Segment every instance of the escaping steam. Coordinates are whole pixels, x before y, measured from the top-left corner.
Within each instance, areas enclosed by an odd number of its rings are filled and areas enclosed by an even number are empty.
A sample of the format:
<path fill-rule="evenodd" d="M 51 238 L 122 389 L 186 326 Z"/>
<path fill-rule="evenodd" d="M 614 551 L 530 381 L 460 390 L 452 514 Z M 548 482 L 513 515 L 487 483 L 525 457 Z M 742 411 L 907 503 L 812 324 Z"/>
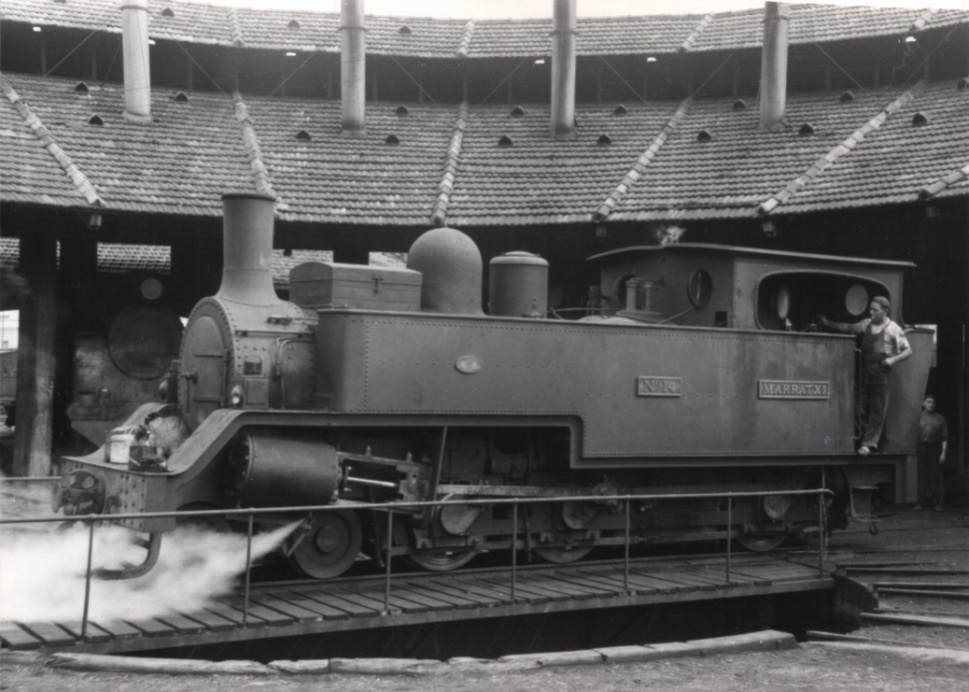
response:
<path fill-rule="evenodd" d="M 203 607 L 214 598 L 232 591 L 238 577 L 245 572 L 246 537 L 193 527 L 181 527 L 163 537 L 158 564 L 147 574 L 137 579 L 116 581 L 91 580 L 89 618 L 94 621 L 129 620 L 159 617 L 178 611 L 190 613 Z M 44 533 L 36 531 L 20 532 L 4 527 L 0 542 L 0 620 L 24 622 L 50 621 L 77 622 L 82 618 L 89 529 L 79 523 L 66 530 Z M 118 568 L 122 563 L 141 564 L 146 551 L 132 542 L 136 535 L 121 527 L 98 525 L 94 531 L 93 567 Z M 254 536 L 252 544 L 252 559 L 256 560 L 274 549 L 298 526 L 297 522 L 268 533 Z"/>

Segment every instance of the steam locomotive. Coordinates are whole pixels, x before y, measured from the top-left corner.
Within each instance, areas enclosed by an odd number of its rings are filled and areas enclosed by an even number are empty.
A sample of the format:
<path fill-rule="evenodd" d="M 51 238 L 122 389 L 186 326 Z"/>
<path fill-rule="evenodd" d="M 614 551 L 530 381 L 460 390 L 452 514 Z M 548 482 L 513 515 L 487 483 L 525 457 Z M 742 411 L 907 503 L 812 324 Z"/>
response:
<path fill-rule="evenodd" d="M 587 498 L 659 493 L 671 498 L 632 504 L 629 530 L 633 541 L 644 544 L 734 538 L 755 551 L 773 548 L 785 538 L 817 526 L 818 500 L 808 495 L 733 499 L 682 499 L 682 494 L 830 488 L 829 526 L 844 527 L 852 508 L 852 490 L 894 480 L 893 462 L 908 454 L 929 369 L 931 335 L 914 329 L 910 335 L 915 355 L 894 376 L 888 438 L 875 456 L 856 456 L 854 422 L 856 351 L 852 337 L 817 332 L 811 323 L 818 312 L 843 322 L 859 320 L 874 295 L 890 296 L 900 321 L 903 274 L 912 264 L 687 243 L 613 250 L 590 258 L 600 273 L 596 308 L 573 319 L 550 318 L 547 304 L 548 262 L 532 254 L 515 251 L 490 260 L 488 315 L 482 309 L 483 258 L 469 237 L 449 227 L 428 231 L 411 246 L 406 269 L 310 262 L 291 270 L 289 302 L 276 297 L 270 272 L 274 199 L 248 194 L 224 196 L 224 268 L 220 292 L 197 303 L 184 330 L 179 359 L 161 386 L 162 402 L 144 405 L 92 456 L 63 459 L 61 488 L 55 503 L 66 515 L 159 512 L 186 509 L 338 505 L 341 509 L 312 515 L 289 540 L 288 557 L 305 576 L 323 579 L 342 574 L 364 550 L 380 561 L 396 554 L 425 569 L 443 571 L 462 566 L 483 551 L 510 550 L 514 544 L 550 562 L 572 562 L 596 547 L 624 544 L 627 516 L 617 503 Z M 442 499 L 458 502 L 405 514 L 389 537 L 373 511 L 354 509 L 358 504 Z M 175 518 L 143 518 L 117 521 L 149 536 L 146 563 L 113 576 L 133 576 L 148 570 Z M 528 506 L 514 522 L 508 504 L 460 504 L 461 499 L 561 498 Z M 258 523 L 284 521 L 271 513 L 257 515 Z"/>

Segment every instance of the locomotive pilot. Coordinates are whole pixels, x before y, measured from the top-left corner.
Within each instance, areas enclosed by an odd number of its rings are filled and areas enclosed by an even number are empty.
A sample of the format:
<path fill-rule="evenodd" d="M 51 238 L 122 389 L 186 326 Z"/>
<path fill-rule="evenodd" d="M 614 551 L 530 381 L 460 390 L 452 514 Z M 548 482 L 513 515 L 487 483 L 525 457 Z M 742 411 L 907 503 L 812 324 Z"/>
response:
<path fill-rule="evenodd" d="M 835 322 L 821 315 L 816 316 L 821 327 L 859 336 L 862 356 L 862 370 L 860 374 L 860 390 L 857 395 L 856 416 L 859 425 L 861 438 L 857 453 L 864 456 L 877 449 L 883 430 L 887 412 L 889 393 L 889 376 L 894 365 L 912 356 L 912 350 L 901 326 L 889 318 L 891 307 L 889 299 L 877 295 L 871 301 L 869 307 L 870 318 L 854 323 Z"/>

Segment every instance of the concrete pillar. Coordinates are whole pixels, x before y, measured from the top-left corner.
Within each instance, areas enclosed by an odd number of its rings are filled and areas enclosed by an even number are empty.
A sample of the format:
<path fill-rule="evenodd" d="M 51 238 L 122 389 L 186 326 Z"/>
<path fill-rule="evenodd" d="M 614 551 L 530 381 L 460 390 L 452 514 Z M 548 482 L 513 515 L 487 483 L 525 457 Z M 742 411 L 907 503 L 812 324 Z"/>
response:
<path fill-rule="evenodd" d="M 789 5 L 785 3 L 765 2 L 764 33 L 760 90 L 760 128 L 765 131 L 775 131 L 782 128 L 786 105 L 788 51 Z"/>
<path fill-rule="evenodd" d="M 122 31 L 125 105 L 125 118 L 132 122 L 145 124 L 151 122 L 151 93 L 148 24 L 148 0 L 124 0 L 122 7 Z"/>
<path fill-rule="evenodd" d="M 554 0 L 553 13 L 554 26 L 552 34 L 551 105 L 551 130 L 554 140 L 575 140 L 576 33 L 576 0 Z"/>
<path fill-rule="evenodd" d="M 22 238 L 20 242 L 20 270 L 27 283 L 28 291 L 20 300 L 20 314 L 19 342 L 17 358 L 17 407 L 15 424 L 16 430 L 14 447 L 13 474 L 19 476 L 46 476 L 51 474 L 55 361 L 56 313 L 56 241 L 53 237 L 35 233 Z"/>
<path fill-rule="evenodd" d="M 342 132 L 345 136 L 358 137 L 365 135 L 366 72 L 365 67 L 366 50 L 365 35 L 364 6 L 363 0 L 341 0 L 341 95 L 342 109 L 341 124 Z"/>

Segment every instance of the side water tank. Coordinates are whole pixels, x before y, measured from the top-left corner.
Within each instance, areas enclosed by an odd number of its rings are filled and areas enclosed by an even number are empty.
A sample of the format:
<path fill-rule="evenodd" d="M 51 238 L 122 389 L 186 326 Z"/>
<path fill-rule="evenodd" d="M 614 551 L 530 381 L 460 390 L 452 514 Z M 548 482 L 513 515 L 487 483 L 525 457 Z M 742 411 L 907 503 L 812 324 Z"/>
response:
<path fill-rule="evenodd" d="M 476 245 L 468 236 L 458 230 L 442 227 L 423 233 L 413 244 L 408 252 L 407 268 L 421 273 L 423 277 L 421 296 L 421 310 L 427 312 L 469 315 L 481 315 L 481 292 L 483 271 L 481 254 Z"/>
<path fill-rule="evenodd" d="M 546 316 L 548 297 L 548 277 L 549 265 L 547 261 L 536 255 L 526 252 L 517 251 L 507 253 L 494 258 L 489 262 L 489 313 L 493 316 L 501 316 L 539 318 Z"/>

